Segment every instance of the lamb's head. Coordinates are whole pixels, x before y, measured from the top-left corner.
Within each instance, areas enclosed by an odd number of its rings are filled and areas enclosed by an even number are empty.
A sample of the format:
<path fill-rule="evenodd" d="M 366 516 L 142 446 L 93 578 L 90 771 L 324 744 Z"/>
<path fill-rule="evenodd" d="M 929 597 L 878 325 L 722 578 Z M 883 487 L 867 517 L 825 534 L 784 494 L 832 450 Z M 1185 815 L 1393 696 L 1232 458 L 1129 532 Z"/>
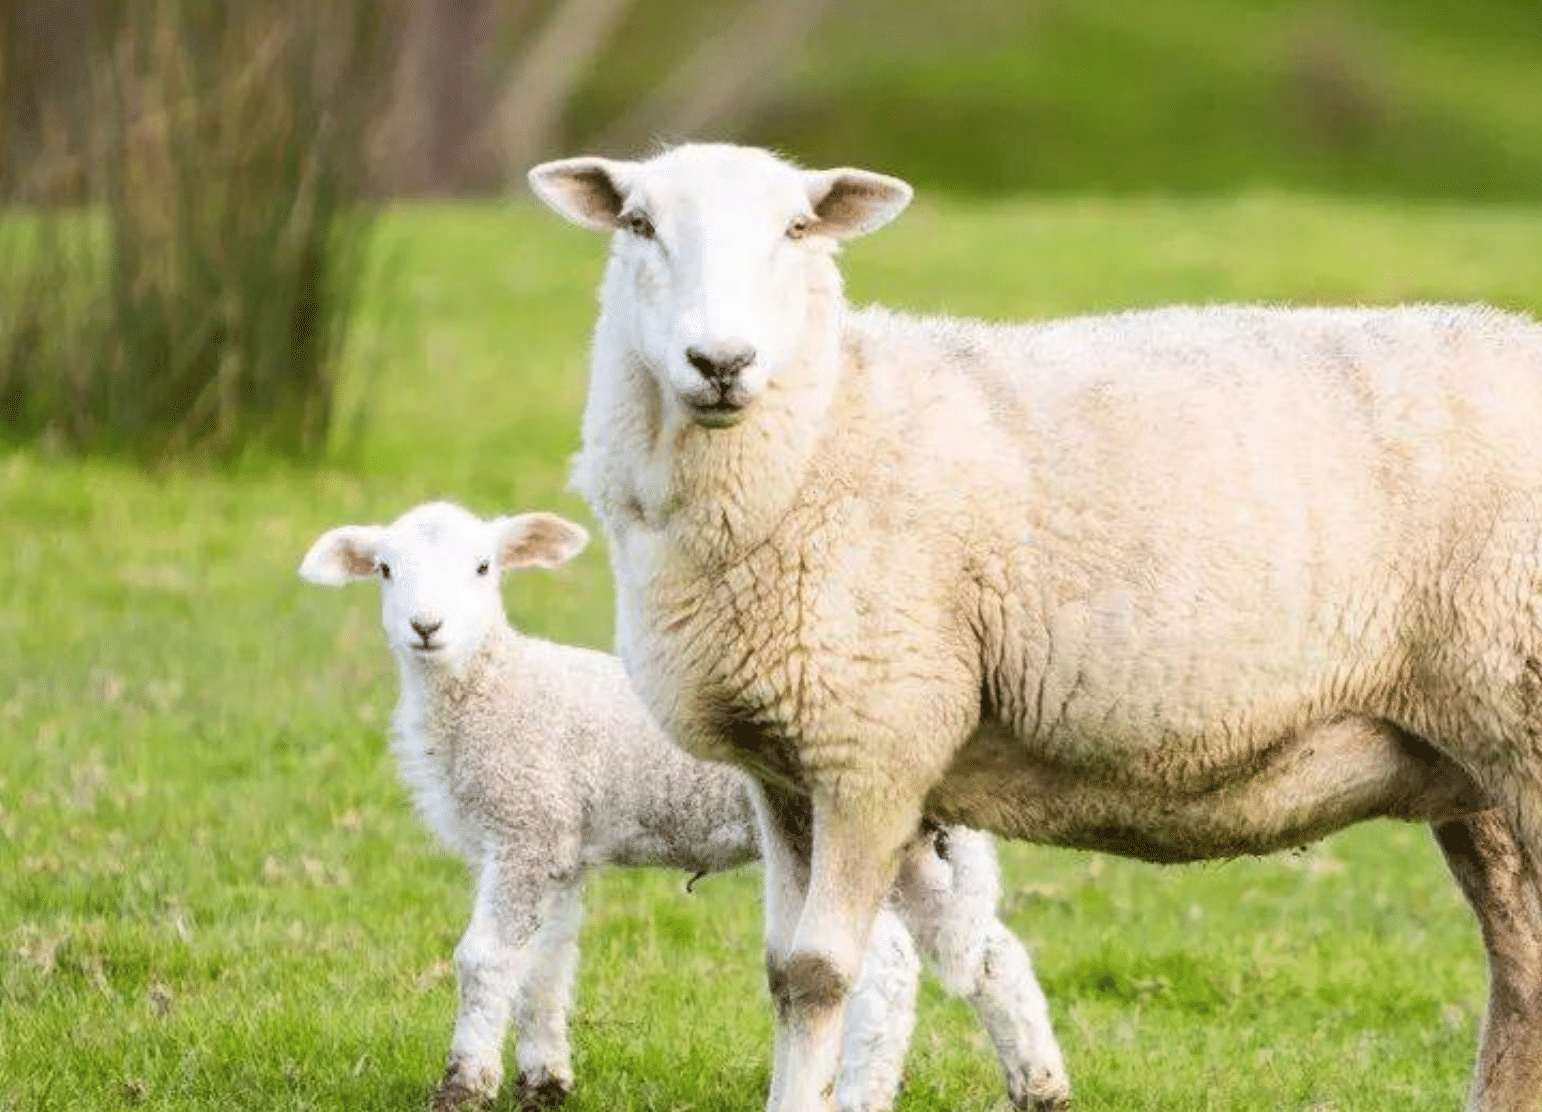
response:
<path fill-rule="evenodd" d="M 313 583 L 337 587 L 354 579 L 378 577 L 381 586 L 382 620 L 388 642 L 399 657 L 414 664 L 459 671 L 505 618 L 499 584 L 502 571 L 512 568 L 559 566 L 579 553 L 588 541 L 584 529 L 554 514 L 535 512 L 484 521 L 459 506 L 440 501 L 415 507 L 390 525 L 344 525 L 328 531 L 315 542 L 300 564 L 299 575 Z"/>
<path fill-rule="evenodd" d="M 653 377 L 663 398 L 701 426 L 724 427 L 737 423 L 783 368 L 806 350 L 817 310 L 839 301 L 840 281 L 833 259 L 837 241 L 873 231 L 897 215 L 910 200 L 911 187 L 897 179 L 857 169 L 804 171 L 763 150 L 723 144 L 682 145 L 641 163 L 586 157 L 544 163 L 528 172 L 533 191 L 555 211 L 583 227 L 614 232 L 601 309 L 605 327 L 616 329 L 631 358 Z M 834 328 L 833 313 L 825 312 L 826 327 Z"/>

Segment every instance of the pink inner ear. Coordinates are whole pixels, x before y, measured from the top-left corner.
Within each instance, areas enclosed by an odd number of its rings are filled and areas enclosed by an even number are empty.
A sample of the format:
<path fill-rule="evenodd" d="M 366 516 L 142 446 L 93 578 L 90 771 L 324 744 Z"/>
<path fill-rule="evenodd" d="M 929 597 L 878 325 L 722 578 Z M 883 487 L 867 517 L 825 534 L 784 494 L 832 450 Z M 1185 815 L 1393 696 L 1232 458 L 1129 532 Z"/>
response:
<path fill-rule="evenodd" d="M 568 526 L 560 520 L 548 515 L 536 513 L 523 517 L 511 536 L 504 543 L 500 552 L 500 564 L 505 567 L 554 567 L 571 553 L 576 540 Z"/>
<path fill-rule="evenodd" d="M 620 211 L 624 200 L 609 173 L 600 167 L 592 167 L 573 174 L 573 190 L 576 197 L 581 194 L 586 201 L 585 208 L 596 216 L 603 215 L 613 219 Z"/>
<path fill-rule="evenodd" d="M 833 171 L 824 194 L 814 202 L 814 211 L 822 226 L 815 229 L 821 233 L 838 237 L 862 234 L 881 226 L 900 210 L 909 199 L 908 187 L 898 180 L 860 171 Z"/>
<path fill-rule="evenodd" d="M 374 557 L 365 553 L 354 540 L 347 540 L 340 544 L 342 562 L 347 573 L 353 576 L 364 577 L 373 574 L 375 566 Z"/>

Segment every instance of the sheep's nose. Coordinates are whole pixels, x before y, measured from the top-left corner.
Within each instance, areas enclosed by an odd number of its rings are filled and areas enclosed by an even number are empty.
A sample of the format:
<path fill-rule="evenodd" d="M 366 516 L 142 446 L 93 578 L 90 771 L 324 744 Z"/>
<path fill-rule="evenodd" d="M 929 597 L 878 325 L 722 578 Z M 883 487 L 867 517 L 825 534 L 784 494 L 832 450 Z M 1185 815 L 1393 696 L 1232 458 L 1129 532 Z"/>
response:
<path fill-rule="evenodd" d="M 419 617 L 411 619 L 409 623 L 414 631 L 426 642 L 428 638 L 442 627 L 443 621 L 438 619 L 430 620 Z"/>
<path fill-rule="evenodd" d="M 688 347 L 685 354 L 688 361 L 704 378 L 721 389 L 730 385 L 741 370 L 751 364 L 757 355 L 754 347 L 738 341 L 727 341 L 720 343 Z"/>

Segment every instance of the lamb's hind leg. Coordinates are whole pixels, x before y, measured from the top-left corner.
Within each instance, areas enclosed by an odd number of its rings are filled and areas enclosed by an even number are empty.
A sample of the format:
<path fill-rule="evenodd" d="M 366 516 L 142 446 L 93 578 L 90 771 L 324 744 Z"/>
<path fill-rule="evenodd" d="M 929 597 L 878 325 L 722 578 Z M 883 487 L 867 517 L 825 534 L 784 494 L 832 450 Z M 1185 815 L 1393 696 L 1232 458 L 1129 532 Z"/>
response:
<path fill-rule="evenodd" d="M 998 917 L 999 874 L 993 846 L 988 834 L 953 826 L 917 842 L 906 855 L 895 883 L 895 905 L 946 989 L 970 1002 L 994 1045 L 1012 1103 L 1018 1109 L 1048 1112 L 1068 1106 L 1071 1083 L 1050 1021 L 1047 1002 L 1038 983 L 1027 950 Z"/>
<path fill-rule="evenodd" d="M 1535 859 L 1516 838 L 1513 827 L 1497 809 L 1435 825 L 1434 832 L 1452 873 L 1465 894 L 1480 925 L 1489 962 L 1489 999 L 1468 1112 L 1537 1112 L 1542 1095 L 1542 880 Z"/>

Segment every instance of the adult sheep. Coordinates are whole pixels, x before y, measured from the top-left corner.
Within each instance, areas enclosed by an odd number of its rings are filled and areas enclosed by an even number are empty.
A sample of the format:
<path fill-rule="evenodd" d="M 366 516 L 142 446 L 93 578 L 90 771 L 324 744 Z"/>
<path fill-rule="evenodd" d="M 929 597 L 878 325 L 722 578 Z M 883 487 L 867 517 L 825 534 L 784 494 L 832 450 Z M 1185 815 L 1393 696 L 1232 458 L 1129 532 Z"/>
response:
<path fill-rule="evenodd" d="M 1032 840 L 1169 862 L 1267 853 L 1378 815 L 1429 821 L 1482 927 L 1490 961 L 1490 999 L 1470 1107 L 1485 1112 L 1536 1112 L 1542 1073 L 1542 380 L 1542 328 L 1488 309 L 1300 310 L 1250 307 L 1178 308 L 1010 327 L 846 308 L 833 256 L 838 241 L 881 227 L 909 202 L 904 182 L 860 170 L 803 171 L 761 150 L 691 144 L 639 163 L 580 157 L 534 168 L 533 189 L 568 219 L 615 234 L 603 284 L 576 482 L 607 531 L 617 586 L 618 646 L 636 688 L 676 741 L 694 754 L 735 761 L 755 775 L 766 829 L 766 960 L 777 1019 L 770 1108 L 784 1112 L 827 1108 L 844 1002 L 897 855 L 925 816 Z"/>

